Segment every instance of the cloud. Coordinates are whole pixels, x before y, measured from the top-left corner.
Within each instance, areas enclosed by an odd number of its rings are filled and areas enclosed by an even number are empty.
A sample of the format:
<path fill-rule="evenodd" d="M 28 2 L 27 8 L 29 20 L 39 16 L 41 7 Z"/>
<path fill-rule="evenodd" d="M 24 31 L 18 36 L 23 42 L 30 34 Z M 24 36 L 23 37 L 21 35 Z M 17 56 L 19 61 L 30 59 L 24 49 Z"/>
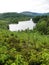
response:
<path fill-rule="evenodd" d="M 0 0 L 0 12 L 16 12 L 29 11 L 36 12 L 40 12 L 44 13 L 45 12 L 49 12 L 49 0 Z"/>

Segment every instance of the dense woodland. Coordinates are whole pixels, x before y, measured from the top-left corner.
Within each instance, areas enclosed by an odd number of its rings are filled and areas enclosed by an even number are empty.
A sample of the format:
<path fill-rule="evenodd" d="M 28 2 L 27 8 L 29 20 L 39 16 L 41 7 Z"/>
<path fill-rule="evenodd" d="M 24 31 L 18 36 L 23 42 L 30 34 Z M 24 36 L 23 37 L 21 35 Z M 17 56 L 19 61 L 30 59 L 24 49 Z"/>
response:
<path fill-rule="evenodd" d="M 48 15 L 44 16 L 46 15 L 40 16 L 35 16 L 35 17 L 18 14 L 20 15 L 17 14 L 17 16 L 15 13 L 9 14 L 11 13 L 5 13 L 1 15 L 0 13 L 0 65 L 49 65 L 49 16 Z M 36 24 L 36 28 L 35 26 L 33 30 L 28 30 L 28 29 L 24 31 L 13 32 L 9 31 L 8 26 L 10 23 L 18 23 L 18 21 L 23 20 L 28 20 L 32 17 L 33 20 Z"/>

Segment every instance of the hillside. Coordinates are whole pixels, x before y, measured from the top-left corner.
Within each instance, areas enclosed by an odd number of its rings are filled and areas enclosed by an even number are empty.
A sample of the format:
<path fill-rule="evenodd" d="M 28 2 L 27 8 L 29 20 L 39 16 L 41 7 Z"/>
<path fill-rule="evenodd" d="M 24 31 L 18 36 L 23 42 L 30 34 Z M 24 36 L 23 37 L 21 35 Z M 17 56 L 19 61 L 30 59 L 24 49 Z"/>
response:
<path fill-rule="evenodd" d="M 34 16 L 32 17 L 36 16 L 40 16 L 47 15 L 49 16 L 49 13 L 38 13 L 34 12 L 24 11 L 26 12 L 21 12 L 21 14 L 29 16 Z"/>
<path fill-rule="evenodd" d="M 27 16 L 19 13 L 13 12 L 8 12 L 6 13 L 0 13 L 0 19 L 11 18 L 13 18 L 18 17 L 16 18 L 21 17 L 25 17 Z"/>
<path fill-rule="evenodd" d="M 8 13 L 1 13 L 0 16 L 0 65 L 49 65 L 49 14 L 47 13 L 46 15 L 46 12 L 43 16 L 43 13 L 41 17 L 41 14 L 28 12 L 26 13 L 22 12 L 24 13 L 18 13 L 14 12 L 10 13 L 12 12 Z M 24 31 L 22 30 L 23 31 L 18 31 L 16 32 L 17 31 L 13 32 L 9 31 L 8 26 L 9 28 L 9 24 L 14 23 L 12 24 L 17 23 L 19 22 L 17 21 L 23 20 L 27 20 L 31 18 L 33 18 L 33 21 L 36 22 L 36 27 L 32 30 L 28 30 L 28 29 Z M 31 15 L 34 14 L 33 16 Z"/>
<path fill-rule="evenodd" d="M 0 19 L 8 18 L 12 18 L 15 17 L 13 18 L 18 17 L 16 18 L 21 17 L 32 17 L 37 16 L 41 16 L 45 15 L 43 16 L 48 15 L 49 17 L 49 13 L 39 13 L 26 11 L 24 12 L 19 13 L 15 12 L 10 12 L 4 13 L 0 13 Z"/>
<path fill-rule="evenodd" d="M 49 13 L 40 13 L 28 12 L 23 12 L 19 13 L 13 12 L 8 12 L 6 13 L 0 13 L 0 28 L 4 29 L 8 29 L 8 25 L 12 23 L 15 24 L 13 23 L 18 23 L 20 21 L 30 20 L 30 18 L 32 18 L 34 22 L 38 23 L 36 22 L 40 21 L 38 20 L 41 19 L 45 18 L 46 19 L 49 18 Z M 46 17 L 47 17 L 48 18 L 46 18 Z"/>

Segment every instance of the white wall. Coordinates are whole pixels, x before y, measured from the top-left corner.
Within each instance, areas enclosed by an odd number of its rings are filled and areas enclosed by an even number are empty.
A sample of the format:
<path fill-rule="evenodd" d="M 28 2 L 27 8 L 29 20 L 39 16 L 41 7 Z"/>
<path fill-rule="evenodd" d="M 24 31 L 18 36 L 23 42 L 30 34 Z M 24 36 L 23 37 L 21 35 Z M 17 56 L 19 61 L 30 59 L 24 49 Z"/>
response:
<path fill-rule="evenodd" d="M 28 21 L 21 21 L 17 24 L 9 24 L 9 30 L 12 31 L 18 31 L 19 29 L 19 31 L 28 29 L 29 27 L 29 31 L 30 29 L 31 31 L 36 24 L 32 22 L 34 21 L 30 20 Z"/>

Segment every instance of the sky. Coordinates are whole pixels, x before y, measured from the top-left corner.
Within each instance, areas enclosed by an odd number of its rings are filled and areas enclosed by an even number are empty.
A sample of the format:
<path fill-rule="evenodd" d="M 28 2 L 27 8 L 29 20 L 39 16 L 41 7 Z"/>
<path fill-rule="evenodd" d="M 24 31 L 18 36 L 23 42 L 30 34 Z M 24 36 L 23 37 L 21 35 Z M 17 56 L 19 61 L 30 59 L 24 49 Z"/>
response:
<path fill-rule="evenodd" d="M 9 12 L 18 12 L 19 13 L 25 11 L 36 12 L 41 13 L 45 13 L 49 12 L 49 0 L 0 0 L 0 13 Z"/>

